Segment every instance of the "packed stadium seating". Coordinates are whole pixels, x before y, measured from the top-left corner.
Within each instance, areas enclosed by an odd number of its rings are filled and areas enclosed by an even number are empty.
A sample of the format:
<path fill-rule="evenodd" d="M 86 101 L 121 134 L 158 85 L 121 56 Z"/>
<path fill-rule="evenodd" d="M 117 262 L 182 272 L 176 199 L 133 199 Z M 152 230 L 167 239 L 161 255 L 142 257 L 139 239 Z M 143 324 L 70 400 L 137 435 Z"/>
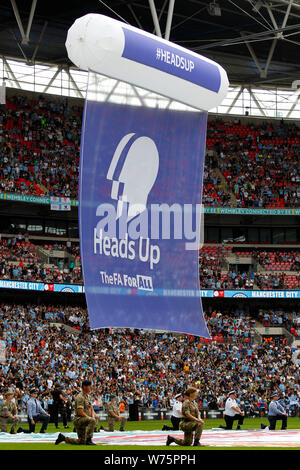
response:
<path fill-rule="evenodd" d="M 299 262 L 299 251 L 293 250 L 289 251 L 258 249 L 249 249 L 242 251 L 231 246 L 206 245 L 199 251 L 199 271 L 201 288 L 216 289 L 296 289 L 300 289 Z M 43 240 L 39 244 L 35 241 L 26 241 L 22 238 L 12 237 L 4 238 L 0 241 L 0 278 L 14 280 L 83 284 L 81 269 L 79 243 L 67 243 Z M 230 260 L 238 261 L 246 257 L 251 260 L 246 272 L 242 272 L 230 268 Z"/>
<path fill-rule="evenodd" d="M 208 122 L 207 149 L 216 151 L 221 172 L 236 201 L 238 207 L 262 207 L 267 208 L 298 207 L 300 198 L 299 152 L 300 142 L 300 131 L 296 124 L 285 124 L 275 125 L 271 123 L 256 124 L 252 123 L 248 125 L 243 124 L 238 121 L 224 122 L 220 120 Z"/>
<path fill-rule="evenodd" d="M 79 149 L 81 129 L 81 112 L 77 109 L 69 109 L 63 101 L 59 102 L 50 99 L 44 96 L 34 101 L 22 96 L 17 96 L 7 100 L 7 106 L 0 111 L 1 133 L 1 157 L 0 170 L 1 190 L 26 194 L 43 196 L 48 195 L 78 198 L 78 177 Z"/>
<path fill-rule="evenodd" d="M 294 250 L 288 251 L 269 249 L 248 248 L 243 250 L 231 246 L 221 245 L 209 245 L 202 248 L 200 252 L 200 284 L 202 288 L 225 289 L 249 289 L 253 288 L 264 289 L 300 289 L 299 262 L 299 251 Z M 242 262 L 246 257 L 248 264 L 245 271 L 239 272 L 238 269 L 234 270 L 230 269 L 230 264 Z M 283 261 L 274 263 L 274 259 Z"/>
<path fill-rule="evenodd" d="M 203 203 L 208 206 L 265 207 L 300 207 L 300 180 L 298 155 L 300 144 L 300 129 L 295 125 L 281 124 L 276 126 L 271 124 L 243 124 L 238 121 L 226 121 L 217 120 L 208 122 L 207 143 L 208 153 L 204 178 Z M 78 198 L 78 171 L 82 108 L 78 106 L 67 106 L 66 102 L 52 99 L 44 95 L 34 99 L 19 95 L 8 98 L 6 107 L 0 110 L 0 137 L 1 141 L 0 162 L 0 191 L 43 196 L 49 195 Z"/>
<path fill-rule="evenodd" d="M 120 399 L 127 400 L 131 393 L 138 392 L 142 405 L 146 407 L 168 407 L 173 396 L 185 388 L 187 383 L 196 383 L 201 392 L 202 407 L 217 409 L 223 405 L 227 393 L 233 388 L 239 390 L 239 399 L 243 402 L 248 401 L 257 411 L 262 397 L 267 401 L 274 388 L 281 389 L 287 401 L 298 392 L 299 368 L 292 362 L 292 350 L 285 340 L 270 341 L 266 338 L 260 345 L 255 342 L 255 325 L 260 324 L 279 324 L 286 327 L 296 338 L 300 333 L 300 311 L 261 310 L 256 318 L 239 309 L 221 312 L 218 308 L 206 314 L 207 323 L 211 331 L 211 340 L 185 335 L 177 335 L 139 330 L 89 330 L 87 309 L 60 305 L 30 305 L 2 303 L 0 307 L 0 338 L 6 337 L 8 361 L 0 366 L 0 401 L 2 391 L 12 384 L 18 390 L 20 407 L 24 409 L 29 390 L 34 382 L 47 406 L 51 401 L 51 392 L 54 384 L 58 382 L 68 397 L 72 397 L 82 379 L 87 375 L 93 379 L 96 385 L 97 404 L 103 407 L 111 392 L 115 392 Z"/>
<path fill-rule="evenodd" d="M 52 242 L 44 243 L 40 245 L 14 237 L 15 238 L 2 239 L 0 245 L 0 278 L 4 279 L 53 283 L 70 283 L 83 284 L 81 272 L 81 267 L 78 261 L 79 257 L 79 245 L 70 248 L 65 244 Z"/>
<path fill-rule="evenodd" d="M 0 365 L 0 402 L 7 387 L 19 390 L 19 405 L 23 410 L 32 384 L 38 388 L 46 406 L 51 403 L 51 388 L 59 381 L 70 400 L 83 377 L 90 376 L 96 385 L 96 405 L 103 408 L 110 392 L 115 392 L 120 399 L 127 399 L 131 393 L 138 392 L 144 407 L 169 407 L 172 396 L 190 384 L 198 384 L 202 409 L 216 409 L 224 405 L 226 394 L 233 388 L 238 390 L 241 404 L 259 413 L 276 387 L 283 392 L 287 401 L 299 393 L 299 369 L 292 360 L 292 340 L 300 339 L 300 312 L 298 307 L 259 307 L 254 313 L 240 307 L 211 307 L 204 312 L 212 339 L 137 330 L 90 330 L 87 309 L 81 306 L 53 304 L 32 301 L 32 305 L 15 299 L 0 304 L 0 335 L 7 343 L 8 362 Z M 204 176 L 203 205 L 214 207 L 260 207 L 269 208 L 300 207 L 300 179 L 299 170 L 300 130 L 293 124 L 242 123 L 238 120 L 209 120 L 207 134 L 207 155 Z M 0 191 L 28 195 L 78 198 L 78 170 L 82 107 L 44 95 L 34 99 L 19 94 L 8 98 L 6 107 L 0 108 Z M 290 246 L 267 246 L 256 243 L 214 243 L 210 240 L 199 252 L 200 288 L 205 289 L 300 289 L 300 255 L 295 242 Z M 55 236 L 38 236 L 13 230 L 0 234 L 0 279 L 38 281 L 53 283 L 83 284 L 81 270 L 79 241 L 57 240 Z M 268 328 L 273 326 L 285 328 L 287 335 L 264 335 L 260 344 L 255 328 L 259 325 Z"/>

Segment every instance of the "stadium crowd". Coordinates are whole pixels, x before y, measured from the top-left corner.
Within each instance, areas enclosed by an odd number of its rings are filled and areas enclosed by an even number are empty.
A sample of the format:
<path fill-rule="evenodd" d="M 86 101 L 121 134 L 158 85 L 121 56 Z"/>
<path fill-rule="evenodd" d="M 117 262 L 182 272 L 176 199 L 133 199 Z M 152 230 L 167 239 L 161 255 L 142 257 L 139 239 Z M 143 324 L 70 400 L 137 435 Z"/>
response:
<path fill-rule="evenodd" d="M 280 268 L 284 270 L 291 271 L 300 271 L 300 252 L 295 250 L 287 251 L 276 250 L 271 252 L 263 249 L 257 249 L 252 251 L 252 257 L 261 265 L 267 270 L 272 270 Z"/>
<path fill-rule="evenodd" d="M 79 258 L 79 244 L 73 244 L 69 247 L 67 243 L 57 243 L 53 241 L 50 245 L 45 243 L 40 245 L 24 240 L 23 237 L 15 237 L 11 238 L 3 238 L 0 242 L 0 278 L 6 280 L 14 280 L 36 282 L 78 284 L 82 284 L 81 266 L 75 265 L 75 261 Z M 56 258 L 54 262 L 48 263 L 43 261 L 41 255 L 38 251 L 39 246 L 48 252 L 50 257 L 56 251 L 66 252 L 66 258 Z"/>
<path fill-rule="evenodd" d="M 57 101 L 45 96 L 41 96 L 36 100 L 32 100 L 24 96 L 19 95 L 8 99 L 6 107 L 2 107 L 0 111 L 0 191 L 15 192 L 25 195 L 33 195 L 56 196 L 78 198 L 78 187 L 79 150 L 81 131 L 82 107 L 69 107 L 66 100 Z"/>
<path fill-rule="evenodd" d="M 288 252 L 279 250 L 275 252 L 253 249 L 247 252 L 247 256 L 253 257 L 254 262 L 259 264 L 268 271 L 259 272 L 251 271 L 241 273 L 236 270 L 228 269 L 227 256 L 243 256 L 243 252 L 233 252 L 231 247 L 225 246 L 217 246 L 213 247 L 203 246 L 199 253 L 199 271 L 201 288 L 222 290 L 229 289 L 300 289 L 300 277 L 298 273 L 299 259 L 299 251 Z M 78 242 L 56 242 L 55 240 L 34 242 L 27 239 L 21 235 L 15 237 L 1 238 L 0 243 L 0 278 L 6 280 L 13 280 L 39 282 L 54 283 L 83 284 L 80 257 L 80 248 Z M 62 252 L 58 259 L 55 252 Z M 280 260 L 279 264 L 272 259 Z M 43 250 L 42 254 L 39 249 Z"/>
<path fill-rule="evenodd" d="M 236 199 L 237 207 L 298 207 L 300 200 L 300 172 L 299 168 L 300 130 L 296 124 L 287 124 L 282 121 L 278 126 L 272 123 L 243 124 L 239 121 L 226 121 L 217 120 L 209 122 L 207 133 L 207 147 L 211 150 L 215 150 L 218 156 L 219 167 L 229 187 Z"/>
<path fill-rule="evenodd" d="M 299 289 L 300 285 L 300 275 L 288 275 L 283 272 L 265 273 L 246 273 L 248 272 L 238 273 L 231 270 L 225 274 L 218 272 L 206 267 L 203 267 L 200 272 L 200 285 L 203 289 L 230 290 L 250 290 L 254 289 L 263 290 L 274 290 L 295 289 Z"/>
<path fill-rule="evenodd" d="M 235 290 L 242 289 L 299 289 L 300 287 L 299 263 L 299 251 L 295 250 L 289 251 L 283 251 L 280 249 L 271 251 L 261 248 L 247 248 L 246 252 L 238 248 L 234 250 L 229 246 L 224 245 L 208 246 L 204 245 L 199 253 L 199 266 L 200 284 L 203 289 L 215 289 L 220 290 L 231 289 Z M 240 272 L 236 269 L 230 269 L 230 264 L 235 264 L 241 257 L 245 257 L 252 258 L 252 263 L 247 265 L 247 270 Z M 257 265 L 264 269 L 261 271 L 257 271 Z M 230 257 L 232 258 L 231 263 L 227 262 Z"/>
<path fill-rule="evenodd" d="M 300 173 L 299 168 L 300 130 L 295 124 L 281 123 L 276 126 L 271 123 L 243 124 L 236 120 L 229 121 L 216 120 L 208 122 L 207 137 L 207 154 L 204 176 L 203 203 L 208 206 L 267 207 L 300 207 Z M 21 95 L 8 97 L 6 106 L 0 108 L 0 191 L 21 193 L 27 195 L 58 196 L 78 199 L 78 177 L 81 128 L 83 106 L 69 104 L 67 99 L 58 100 L 45 95 L 34 99 Z"/>
<path fill-rule="evenodd" d="M 196 385 L 200 391 L 201 409 L 217 409 L 223 406 L 228 390 L 237 389 L 241 405 L 257 414 L 265 410 L 273 390 L 279 389 L 292 408 L 300 399 L 299 369 L 292 360 L 293 348 L 287 344 L 285 338 L 264 338 L 261 344 L 255 342 L 254 322 L 258 320 L 265 326 L 283 326 L 296 338 L 300 336 L 300 311 L 260 310 L 256 319 L 242 311 L 205 312 L 212 339 L 208 340 L 190 336 L 155 333 L 139 330 L 90 330 L 86 309 L 78 307 L 35 305 L 14 305 L 3 303 L 0 307 L 0 337 L 6 341 L 6 362 L 0 365 L 0 402 L 8 388 L 14 391 L 20 410 L 24 411 L 31 387 L 37 388 L 46 408 L 51 403 L 53 386 L 59 383 L 70 403 L 82 380 L 87 378 L 93 381 L 95 406 L 102 410 L 112 392 L 127 403 L 136 392 L 143 406 L 157 408 L 170 407 L 172 397 L 190 385 Z M 238 121 L 227 122 L 216 120 L 208 122 L 207 139 L 208 155 L 204 173 L 203 204 L 210 206 L 231 206 L 235 200 L 238 207 L 300 207 L 300 175 L 299 170 L 300 128 L 283 123 L 276 127 L 271 124 L 242 124 Z M 81 106 L 70 106 L 67 100 L 59 100 L 44 96 L 34 99 L 19 95 L 7 99 L 7 106 L 0 109 L 0 191 L 32 195 L 78 198 L 78 173 L 82 110 Z M 79 245 L 53 242 L 38 245 L 31 240 L 7 237 L 0 240 L 0 278 L 5 279 L 82 284 Z M 295 251 L 277 250 L 273 257 L 268 250 L 250 250 L 254 260 L 268 272 L 236 272 L 226 267 L 225 259 L 230 250 L 218 247 L 212 252 L 204 247 L 200 254 L 200 281 L 202 289 L 280 289 L 300 287 L 299 265 L 299 253 Z M 54 251 L 65 251 L 67 256 L 45 264 L 39 248 L 49 251 L 49 259 Z M 58 328 L 55 324 L 63 325 L 74 329 Z"/>
<path fill-rule="evenodd" d="M 205 315 L 212 339 L 205 339 L 188 335 L 176 335 L 135 330 L 89 330 L 86 308 L 60 306 L 16 305 L 3 303 L 0 308 L 0 337 L 6 341 L 6 361 L 0 365 L 0 398 L 8 388 L 15 392 L 21 412 L 25 410 L 30 388 L 35 387 L 46 406 L 52 403 L 52 391 L 54 386 L 59 384 L 70 404 L 83 379 L 92 380 L 94 387 L 94 404 L 99 409 L 104 409 L 111 393 L 115 393 L 120 401 L 126 402 L 137 393 L 142 406 L 154 408 L 168 408 L 175 394 L 183 390 L 189 385 L 197 386 L 200 391 L 200 407 L 205 410 L 218 409 L 223 406 L 228 392 L 235 388 L 242 404 L 257 413 L 263 411 L 273 390 L 280 390 L 288 402 L 300 399 L 300 383 L 299 368 L 292 360 L 293 349 L 282 337 L 277 341 L 267 338 L 261 343 L 255 343 L 254 327 L 256 319 L 241 310 L 222 312 L 215 310 Z M 281 317 L 283 322 L 296 337 L 300 334 L 299 325 L 300 311 L 284 312 L 267 310 L 259 312 L 258 320 L 263 321 Z M 72 326 L 75 330 L 69 331 L 64 328 L 57 328 L 56 324 Z"/>

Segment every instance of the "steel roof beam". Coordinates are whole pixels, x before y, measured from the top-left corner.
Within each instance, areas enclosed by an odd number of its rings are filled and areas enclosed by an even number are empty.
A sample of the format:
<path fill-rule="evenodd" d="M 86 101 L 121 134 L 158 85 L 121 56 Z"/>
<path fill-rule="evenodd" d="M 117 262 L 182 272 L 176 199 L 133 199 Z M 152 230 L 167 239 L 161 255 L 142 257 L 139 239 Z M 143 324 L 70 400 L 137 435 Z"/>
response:
<path fill-rule="evenodd" d="M 169 4 L 167 20 L 165 34 L 165 39 L 168 40 L 169 40 L 170 36 L 171 26 L 174 12 L 174 8 L 175 0 L 169 0 Z"/>
<path fill-rule="evenodd" d="M 155 5 L 154 0 L 148 0 L 150 8 L 155 30 L 157 36 L 162 37 L 162 35 L 159 22 Z"/>
<path fill-rule="evenodd" d="M 38 0 L 32 0 L 32 3 L 29 17 L 27 27 L 25 38 L 26 44 L 29 42 L 29 38 L 32 25 L 34 15 L 36 7 L 37 1 Z"/>
<path fill-rule="evenodd" d="M 26 40 L 26 37 L 22 22 L 17 5 L 15 0 L 10 0 L 11 2 L 12 7 L 14 12 L 17 23 L 21 34 L 22 40 L 22 42 Z"/>
<path fill-rule="evenodd" d="M 34 15 L 36 7 L 37 1 L 38 0 L 32 0 L 32 2 L 29 17 L 27 26 L 26 33 L 25 33 L 23 25 L 17 5 L 15 0 L 10 0 L 15 16 L 21 35 L 22 39 L 22 44 L 28 45 L 29 41 L 29 37 L 32 25 Z"/>
<path fill-rule="evenodd" d="M 292 25 L 279 28 L 258 33 L 249 34 L 247 37 L 247 41 L 252 40 L 268 37 L 271 34 L 282 33 L 280 32 L 295 30 L 300 28 L 300 24 L 294 24 L 296 25 Z M 219 41 L 209 44 L 197 47 L 195 50 L 203 50 L 222 46 L 237 45 L 241 43 L 241 39 L 239 38 L 233 38 L 227 40 Z"/>
<path fill-rule="evenodd" d="M 58 75 L 62 70 L 63 67 L 61 66 L 59 66 L 56 71 L 52 78 L 51 79 L 48 84 L 43 91 L 43 93 L 46 93 L 51 86 L 54 81 Z"/>
<path fill-rule="evenodd" d="M 10 74 L 13 80 L 16 84 L 17 88 L 21 89 L 21 86 L 19 82 L 11 68 L 5 57 L 3 57 L 3 62 L 7 72 L 8 72 L 9 76 Z"/>

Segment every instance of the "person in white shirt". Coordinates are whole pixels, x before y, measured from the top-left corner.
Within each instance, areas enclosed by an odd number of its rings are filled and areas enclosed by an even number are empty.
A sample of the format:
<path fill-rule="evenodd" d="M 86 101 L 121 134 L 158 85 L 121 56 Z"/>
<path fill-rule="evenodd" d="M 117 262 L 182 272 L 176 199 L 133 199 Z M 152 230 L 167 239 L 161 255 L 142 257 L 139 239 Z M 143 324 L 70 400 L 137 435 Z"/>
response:
<path fill-rule="evenodd" d="M 182 409 L 182 405 L 183 397 L 180 393 L 174 397 L 175 400 L 173 406 L 171 420 L 172 424 L 172 428 L 166 425 L 163 426 L 162 430 L 179 430 L 179 424 L 182 417 L 181 411 Z"/>
<path fill-rule="evenodd" d="M 220 428 L 231 430 L 233 426 L 234 420 L 238 420 L 237 428 L 235 429 L 239 430 L 241 425 L 243 424 L 244 418 L 244 413 L 240 408 L 236 400 L 236 391 L 232 391 L 228 393 L 228 397 L 225 403 L 225 408 L 224 417 L 226 425 L 226 427 L 220 425 Z"/>

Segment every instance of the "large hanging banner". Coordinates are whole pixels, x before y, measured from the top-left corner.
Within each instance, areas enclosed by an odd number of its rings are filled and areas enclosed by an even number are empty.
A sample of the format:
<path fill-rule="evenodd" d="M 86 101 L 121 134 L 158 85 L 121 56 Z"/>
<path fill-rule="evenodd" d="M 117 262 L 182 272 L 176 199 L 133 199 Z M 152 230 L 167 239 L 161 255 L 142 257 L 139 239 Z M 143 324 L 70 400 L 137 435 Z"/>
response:
<path fill-rule="evenodd" d="M 128 327 L 183 332 L 209 337 L 203 315 L 199 290 L 199 270 L 198 251 L 192 243 L 198 240 L 199 231 L 207 113 L 195 112 L 182 112 L 86 101 L 81 152 L 79 210 L 81 253 L 85 290 L 91 328 L 116 327 Z"/>
<path fill-rule="evenodd" d="M 201 206 L 207 111 L 217 106 L 227 94 L 228 80 L 225 70 L 217 63 L 168 41 L 114 19 L 99 14 L 88 14 L 76 20 L 68 31 L 66 46 L 70 60 L 81 69 L 89 71 L 89 78 L 94 74 L 95 82 L 87 94 L 82 134 L 80 168 L 79 212 L 82 267 L 91 328 L 126 327 L 189 333 L 205 337 L 209 335 L 203 316 L 199 287 L 198 253 L 201 228 Z M 106 77 L 116 79 L 115 88 L 121 81 L 131 85 L 137 94 L 142 89 L 192 107 L 196 111 L 183 112 L 104 102 L 104 95 L 97 85 Z M 106 99 L 114 92 L 112 88 Z"/>

